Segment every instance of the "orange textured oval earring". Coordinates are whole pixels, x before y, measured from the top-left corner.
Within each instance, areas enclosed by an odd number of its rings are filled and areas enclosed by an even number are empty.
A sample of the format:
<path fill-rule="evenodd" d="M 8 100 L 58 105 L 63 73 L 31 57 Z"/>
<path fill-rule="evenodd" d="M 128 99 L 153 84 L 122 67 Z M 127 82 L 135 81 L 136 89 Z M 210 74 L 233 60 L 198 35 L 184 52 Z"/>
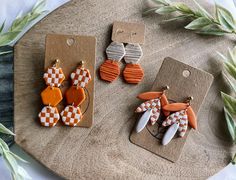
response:
<path fill-rule="evenodd" d="M 55 63 L 51 68 L 50 66 L 44 74 L 44 79 L 46 83 L 49 86 L 44 90 L 42 91 L 41 96 L 43 104 L 46 105 L 41 111 L 38 116 L 39 116 L 40 122 L 42 126 L 51 127 L 55 126 L 60 118 L 60 116 L 57 107 L 56 107 L 61 101 L 63 99 L 61 91 L 59 88 L 62 82 L 64 81 L 65 77 L 62 70 L 58 65 L 59 64 L 59 60 L 57 59 Z"/>
<path fill-rule="evenodd" d="M 113 42 L 107 47 L 106 52 L 108 60 L 105 61 L 100 67 L 100 75 L 101 79 L 106 81 L 111 82 L 115 80 L 120 74 L 120 72 L 119 63 L 124 56 L 125 55 L 125 51 L 124 44 L 122 43 L 117 42 Z"/>
<path fill-rule="evenodd" d="M 126 53 L 124 57 L 125 62 L 127 63 L 125 68 L 123 72 L 123 74 L 124 78 L 127 83 L 136 84 L 142 81 L 142 80 L 144 76 L 144 72 L 142 68 L 138 63 L 141 58 L 142 58 L 143 54 L 141 47 L 139 44 L 127 44 L 125 48 L 125 51 Z"/>
<path fill-rule="evenodd" d="M 82 117 L 82 114 L 80 109 L 79 106 L 80 105 L 83 103 L 86 98 L 86 96 L 84 90 L 85 86 L 92 80 L 89 70 L 84 68 L 83 66 L 84 62 L 82 60 L 79 64 L 79 65 L 75 71 L 71 73 L 72 86 L 66 91 L 65 95 L 67 102 L 68 106 L 66 106 L 64 110 L 61 113 L 62 120 L 65 125 L 68 126 L 77 126 L 77 124 L 81 121 Z"/>

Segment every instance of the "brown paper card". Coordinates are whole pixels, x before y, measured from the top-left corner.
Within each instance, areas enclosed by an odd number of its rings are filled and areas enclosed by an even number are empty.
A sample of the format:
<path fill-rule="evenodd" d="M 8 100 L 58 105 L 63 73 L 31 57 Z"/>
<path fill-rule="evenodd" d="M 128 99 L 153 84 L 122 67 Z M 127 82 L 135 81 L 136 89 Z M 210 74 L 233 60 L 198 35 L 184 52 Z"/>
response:
<path fill-rule="evenodd" d="M 112 41 L 114 41 L 124 43 L 133 43 L 144 44 L 145 38 L 145 26 L 143 23 L 139 23 L 121 22 L 115 21 L 113 25 L 112 37 Z"/>
<path fill-rule="evenodd" d="M 149 91 L 160 91 L 164 86 L 168 85 L 170 88 L 166 93 L 167 96 L 170 102 L 181 102 L 185 101 L 187 97 L 192 96 L 195 98 L 191 101 L 191 105 L 196 114 L 197 114 L 202 103 L 213 81 L 213 76 L 206 72 L 192 67 L 188 65 L 178 61 L 171 58 L 165 58 L 161 67 L 151 90 Z M 165 117 L 162 117 L 154 126 L 148 125 L 139 133 L 137 133 L 134 131 L 131 133 L 130 140 L 133 143 L 153 153 L 169 160 L 173 162 L 177 161 L 180 156 L 182 150 L 187 138 L 189 134 L 189 130 L 183 138 L 179 138 L 176 136 L 169 144 L 165 146 L 161 145 L 161 139 L 167 128 L 161 127 L 161 123 Z M 135 116 L 133 121 L 137 121 L 140 117 Z M 144 101 L 140 101 L 140 105 L 141 103 Z"/>
<path fill-rule="evenodd" d="M 70 87 L 71 83 L 70 75 L 77 67 L 80 61 L 85 61 L 84 67 L 90 70 L 92 79 L 85 88 L 86 95 L 86 99 L 80 107 L 83 114 L 83 117 L 78 126 L 83 127 L 91 127 L 93 122 L 94 102 L 94 84 L 95 68 L 94 70 L 95 65 L 96 43 L 96 37 L 85 36 L 61 35 L 49 34 L 46 38 L 45 66 L 45 70 L 46 69 L 51 66 L 55 62 L 55 58 L 61 60 L 59 65 L 62 69 L 64 73 L 66 78 L 61 87 L 62 92 L 64 96 L 65 91 Z M 61 111 L 67 105 L 64 97 L 64 101 L 57 107 Z"/>

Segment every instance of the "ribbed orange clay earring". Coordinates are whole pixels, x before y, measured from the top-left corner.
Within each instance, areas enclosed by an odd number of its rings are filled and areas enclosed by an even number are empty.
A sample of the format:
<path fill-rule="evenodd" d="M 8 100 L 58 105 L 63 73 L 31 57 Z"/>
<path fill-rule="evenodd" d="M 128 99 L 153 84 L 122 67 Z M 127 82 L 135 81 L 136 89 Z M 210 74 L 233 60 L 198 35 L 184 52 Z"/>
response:
<path fill-rule="evenodd" d="M 120 72 L 119 63 L 124 56 L 125 55 L 125 51 L 124 44 L 122 43 L 117 42 L 113 42 L 107 47 L 106 52 L 108 60 L 105 61 L 100 67 L 100 76 L 102 80 L 110 82 L 114 81 L 120 74 Z"/>
<path fill-rule="evenodd" d="M 144 72 L 142 68 L 138 63 L 141 58 L 142 58 L 143 54 L 141 46 L 138 44 L 127 44 L 125 48 L 125 53 L 126 53 L 124 57 L 125 62 L 127 63 L 125 68 L 123 72 L 123 75 L 126 82 L 132 84 L 137 84 L 142 81 L 142 80 L 144 76 Z"/>
<path fill-rule="evenodd" d="M 177 131 L 179 131 L 179 135 L 180 137 L 184 137 L 185 133 L 186 133 L 188 128 L 188 123 L 193 129 L 197 129 L 197 123 L 196 116 L 192 108 L 190 103 L 193 99 L 193 97 L 189 97 L 185 103 L 176 103 L 168 104 L 163 107 L 164 110 L 172 112 L 174 112 L 166 118 L 167 119 L 163 121 L 162 126 L 170 126 L 166 132 L 163 137 L 162 142 L 163 145 L 167 145 L 173 138 Z"/>
<path fill-rule="evenodd" d="M 62 120 L 65 125 L 68 126 L 77 126 L 79 122 L 80 122 L 82 118 L 82 114 L 80 109 L 79 106 L 80 105 L 83 103 L 86 98 L 86 96 L 84 90 L 85 86 L 92 80 L 89 70 L 83 67 L 84 63 L 82 60 L 75 71 L 71 73 L 72 86 L 66 91 L 65 96 L 68 104 L 65 108 L 61 113 Z"/>
<path fill-rule="evenodd" d="M 63 99 L 61 91 L 59 88 L 62 82 L 64 81 L 65 77 L 62 70 L 62 69 L 58 66 L 59 62 L 58 58 L 53 66 L 48 68 L 44 74 L 44 79 L 48 87 L 44 90 L 42 91 L 41 96 L 43 104 L 46 105 L 41 111 L 38 116 L 39 116 L 40 122 L 42 126 L 51 127 L 55 126 L 60 118 L 60 116 L 57 107 L 56 107 L 61 101 Z"/>

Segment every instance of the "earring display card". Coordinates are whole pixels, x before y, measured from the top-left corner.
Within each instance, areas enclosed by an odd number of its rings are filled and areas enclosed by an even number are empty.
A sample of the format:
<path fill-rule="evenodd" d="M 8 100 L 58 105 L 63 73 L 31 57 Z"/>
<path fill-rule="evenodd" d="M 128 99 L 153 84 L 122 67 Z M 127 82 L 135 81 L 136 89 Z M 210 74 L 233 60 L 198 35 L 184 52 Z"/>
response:
<path fill-rule="evenodd" d="M 133 43 L 144 44 L 145 38 L 145 25 L 142 23 L 137 23 L 123 22 L 115 21 L 113 25 L 112 37 L 112 41 L 116 42 L 127 43 Z"/>
<path fill-rule="evenodd" d="M 95 37 L 86 36 L 60 35 L 51 34 L 46 36 L 46 41 L 45 64 L 45 69 L 46 69 L 54 64 L 56 58 L 60 60 L 59 66 L 62 68 L 66 78 L 61 87 L 63 95 L 67 89 L 71 86 L 71 82 L 70 75 L 77 67 L 80 61 L 84 61 L 84 67 L 90 71 L 92 79 L 85 88 L 86 95 L 86 99 L 80 107 L 82 112 L 83 116 L 82 120 L 78 124 L 79 127 L 91 127 L 93 122 L 94 107 L 94 79 L 95 71 L 94 66 L 95 68 L 96 41 Z M 60 111 L 65 108 L 66 103 L 62 102 L 58 108 Z"/>
<path fill-rule="evenodd" d="M 168 85 L 170 88 L 166 93 L 167 96 L 170 102 L 181 102 L 185 101 L 187 97 L 192 96 L 195 98 L 191 101 L 191 105 L 196 114 L 197 114 L 202 103 L 213 81 L 213 76 L 207 72 L 197 69 L 178 61 L 171 58 L 165 58 L 161 67 L 151 90 L 149 91 L 160 91 L 164 86 Z M 165 146 L 161 145 L 161 140 L 164 133 L 168 129 L 161 127 L 161 123 L 164 119 L 162 116 L 154 126 L 148 125 L 139 133 L 137 133 L 134 131 L 131 133 L 130 140 L 133 143 L 153 153 L 173 162 L 176 162 L 180 156 L 182 150 L 189 134 L 189 129 L 183 138 L 175 137 L 169 144 Z M 137 122 L 136 115 L 133 120 Z"/>

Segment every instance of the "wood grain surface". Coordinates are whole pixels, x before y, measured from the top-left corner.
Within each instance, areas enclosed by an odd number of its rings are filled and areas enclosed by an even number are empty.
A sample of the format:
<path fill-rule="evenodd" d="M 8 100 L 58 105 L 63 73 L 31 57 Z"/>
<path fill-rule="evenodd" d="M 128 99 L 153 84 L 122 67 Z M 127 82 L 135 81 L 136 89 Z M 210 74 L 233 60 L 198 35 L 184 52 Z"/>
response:
<path fill-rule="evenodd" d="M 196 179 L 205 179 L 218 171 L 228 163 L 232 155 L 236 150 L 229 141 L 229 137 L 225 128 L 226 126 L 222 110 L 222 104 L 219 91 L 225 89 L 225 83 L 221 76 L 221 64 L 215 51 L 226 51 L 227 47 L 232 47 L 235 41 L 234 37 L 203 37 L 183 29 L 184 22 L 160 24 L 163 17 L 155 15 L 142 18 L 141 12 L 144 6 L 143 0 L 99 0 L 74 0 L 53 13 L 39 23 L 26 34 L 15 47 L 14 90 L 14 117 L 16 137 L 16 142 L 26 151 L 51 170 L 68 179 L 179 179 L 183 180 Z M 145 72 L 145 77 L 142 83 L 135 85 L 126 84 L 121 77 L 113 83 L 109 84 L 95 77 L 95 101 L 94 124 L 92 128 L 67 128 L 63 127 L 50 129 L 39 126 L 37 116 L 41 106 L 40 93 L 44 86 L 42 77 L 44 66 L 45 37 L 48 33 L 89 35 L 97 37 L 97 49 L 96 70 L 104 62 L 105 56 L 104 52 L 110 41 L 112 24 L 115 20 L 122 21 L 137 21 L 144 22 L 146 26 L 145 42 L 143 46 L 144 56 L 140 62 Z M 172 163 L 145 150 L 129 142 L 129 136 L 134 125 L 133 112 L 140 102 L 136 99 L 136 95 L 142 92 L 150 90 L 163 60 L 167 55 L 190 65 L 210 72 L 215 76 L 215 80 L 198 114 L 199 130 L 190 134 L 178 163 Z M 189 0 L 185 3 L 192 5 Z M 120 67 L 124 69 L 124 63 Z"/>

